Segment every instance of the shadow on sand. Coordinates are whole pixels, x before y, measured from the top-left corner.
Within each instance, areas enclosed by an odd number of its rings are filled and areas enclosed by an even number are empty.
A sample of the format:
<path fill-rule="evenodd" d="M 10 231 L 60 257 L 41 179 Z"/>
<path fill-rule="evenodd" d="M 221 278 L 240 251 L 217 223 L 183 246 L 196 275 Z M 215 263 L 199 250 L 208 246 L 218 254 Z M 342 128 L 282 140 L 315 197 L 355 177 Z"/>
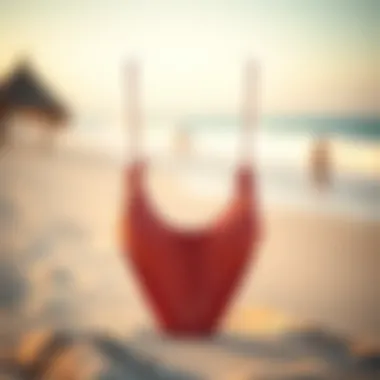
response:
<path fill-rule="evenodd" d="M 257 363 L 262 362 L 268 366 L 268 376 L 264 365 L 263 376 L 254 375 L 246 380 L 307 380 L 320 380 L 355 379 L 359 380 L 380 378 L 380 355 L 380 351 L 376 350 L 362 354 L 355 354 L 352 348 L 352 342 L 344 338 L 323 330 L 315 328 L 304 330 L 295 330 L 273 336 L 263 337 L 259 336 L 247 337 L 229 334 L 223 334 L 211 339 L 206 339 L 202 341 L 192 340 L 188 341 L 189 346 L 201 346 L 208 349 L 210 353 L 215 352 L 223 352 L 228 357 L 238 357 Z M 173 352 L 184 348 L 184 342 L 157 335 L 150 331 L 144 330 L 135 336 L 133 344 L 144 352 L 155 352 L 156 359 L 162 351 Z M 321 368 L 316 375 L 312 370 L 308 374 L 306 369 L 300 370 L 302 363 L 321 363 Z M 289 373 L 289 368 L 294 368 L 294 372 Z"/>
<path fill-rule="evenodd" d="M 213 377 L 203 377 L 195 371 L 176 364 L 177 355 L 185 354 L 188 347 L 201 348 L 206 361 L 215 353 L 224 354 L 228 357 L 239 357 L 255 363 L 262 361 L 265 365 L 261 375 L 254 374 L 246 380 L 294 380 L 307 379 L 312 380 L 375 379 L 380 373 L 380 357 L 379 352 L 360 356 L 353 354 L 349 347 L 348 342 L 317 329 L 300 332 L 291 332 L 272 338 L 247 338 L 224 334 L 212 339 L 185 341 L 166 338 L 145 330 L 137 334 L 128 341 L 115 336 L 90 332 L 84 333 L 63 331 L 59 332 L 51 332 L 43 345 L 26 364 L 18 362 L 16 358 L 3 359 L 1 365 L 0 378 L 34 380 L 41 379 L 53 369 L 59 357 L 81 345 L 86 345 L 101 358 L 102 366 L 95 370 L 94 380 L 123 380 L 127 379 L 146 380 L 185 380 L 208 379 Z M 309 373 L 296 364 L 306 362 L 307 359 L 324 362 L 323 370 L 316 375 L 313 371 Z M 172 355 L 169 365 L 160 355 L 165 352 Z M 223 367 L 223 362 L 219 362 L 218 366 Z M 56 380 L 61 378 L 57 375 Z"/>

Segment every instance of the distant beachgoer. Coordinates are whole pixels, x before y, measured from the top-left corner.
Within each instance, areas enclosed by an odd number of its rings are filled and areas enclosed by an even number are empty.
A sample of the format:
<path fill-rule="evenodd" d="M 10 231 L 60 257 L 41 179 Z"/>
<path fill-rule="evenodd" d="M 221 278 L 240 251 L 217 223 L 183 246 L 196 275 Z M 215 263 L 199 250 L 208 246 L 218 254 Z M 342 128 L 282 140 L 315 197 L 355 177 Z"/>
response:
<path fill-rule="evenodd" d="M 319 189 L 327 187 L 331 181 L 331 169 L 330 146 L 328 138 L 319 138 L 313 145 L 311 150 L 310 163 L 311 174 L 312 180 L 315 186 Z"/>
<path fill-rule="evenodd" d="M 185 156 L 189 155 L 191 152 L 191 141 L 189 133 L 186 127 L 181 127 L 179 130 L 177 135 L 175 139 L 175 150 L 178 155 Z"/>

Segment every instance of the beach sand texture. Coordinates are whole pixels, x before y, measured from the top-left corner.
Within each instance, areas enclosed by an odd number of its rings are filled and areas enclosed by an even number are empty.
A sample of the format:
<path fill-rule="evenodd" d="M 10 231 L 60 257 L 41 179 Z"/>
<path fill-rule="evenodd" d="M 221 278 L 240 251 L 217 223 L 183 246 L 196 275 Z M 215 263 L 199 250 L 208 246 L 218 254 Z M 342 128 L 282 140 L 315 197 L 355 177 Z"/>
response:
<path fill-rule="evenodd" d="M 220 340 L 213 342 L 174 342 L 160 339 L 154 331 L 153 322 L 128 265 L 123 261 L 118 243 L 120 232 L 119 220 L 123 195 L 122 167 L 103 157 L 56 151 L 47 155 L 42 152 L 10 149 L 0 155 L 0 202 L 2 282 L 0 319 L 2 342 L 11 344 L 35 330 L 65 327 L 70 329 L 114 333 L 134 342 L 134 347 L 164 362 L 210 379 L 293 378 L 291 373 L 317 375 L 326 372 L 326 360 L 317 355 L 300 358 L 287 364 L 273 364 L 273 356 L 261 357 L 256 339 L 272 340 L 274 335 L 311 325 L 349 337 L 351 350 L 361 344 L 378 345 L 380 341 L 379 280 L 378 273 L 380 238 L 380 223 L 351 220 L 339 216 L 319 215 L 286 207 L 269 207 L 264 210 L 265 238 L 256 261 L 249 270 L 240 291 L 224 321 Z M 217 215 L 227 200 L 193 198 L 173 179 L 153 169 L 148 185 L 160 212 L 165 217 L 177 217 L 190 223 L 207 222 Z"/>

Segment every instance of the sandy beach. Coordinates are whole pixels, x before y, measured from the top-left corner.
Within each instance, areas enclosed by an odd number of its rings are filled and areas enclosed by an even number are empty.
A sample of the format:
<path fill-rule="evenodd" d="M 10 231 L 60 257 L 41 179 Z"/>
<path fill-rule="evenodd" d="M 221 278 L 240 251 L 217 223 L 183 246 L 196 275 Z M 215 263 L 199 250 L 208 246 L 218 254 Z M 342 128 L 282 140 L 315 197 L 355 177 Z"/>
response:
<path fill-rule="evenodd" d="M 11 278 L 19 276 L 20 292 L 9 286 L 2 296 L 1 333 L 3 337 L 34 328 L 60 325 L 89 330 L 108 331 L 128 336 L 149 351 L 157 353 L 156 345 L 151 342 L 147 345 L 138 337 L 142 330 L 154 335 L 154 326 L 130 269 L 123 260 L 118 243 L 120 229 L 118 222 L 122 197 L 122 166 L 108 158 L 63 151 L 48 153 L 30 150 L 10 149 L 3 153 L 0 160 L 1 191 L 1 261 L 12 268 L 7 271 Z M 315 325 L 367 344 L 380 344 L 380 317 L 378 304 L 380 284 L 377 272 L 379 261 L 380 223 L 319 214 L 276 205 L 264 208 L 262 213 L 265 230 L 265 239 L 222 326 L 222 332 L 246 338 L 283 331 L 292 326 Z M 148 184 L 151 194 L 162 216 L 169 219 L 190 223 L 206 223 L 216 216 L 227 200 L 195 197 L 173 178 L 159 170 L 152 169 Z M 223 360 L 226 373 L 235 373 L 239 379 L 252 372 L 253 362 L 242 355 L 222 353 L 212 348 L 209 363 L 199 362 L 195 367 L 206 376 L 215 380 L 216 363 Z M 187 369 L 199 359 L 191 359 L 190 350 L 198 358 L 205 348 L 203 344 L 194 349 L 185 345 L 181 367 Z M 157 355 L 165 360 L 175 348 L 161 345 Z"/>

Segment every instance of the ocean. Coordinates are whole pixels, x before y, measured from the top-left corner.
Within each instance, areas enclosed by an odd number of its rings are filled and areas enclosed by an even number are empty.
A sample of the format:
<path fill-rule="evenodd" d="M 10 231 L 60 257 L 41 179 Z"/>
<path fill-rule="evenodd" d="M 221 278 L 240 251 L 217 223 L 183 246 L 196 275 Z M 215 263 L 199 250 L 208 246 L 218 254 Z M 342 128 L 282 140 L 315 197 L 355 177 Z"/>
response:
<path fill-rule="evenodd" d="M 314 210 L 320 212 L 337 213 L 362 218 L 380 220 L 380 118 L 360 117 L 284 116 L 269 116 L 263 118 L 254 132 L 251 143 L 254 163 L 260 179 L 259 183 L 264 204 L 271 206 L 280 203 Z M 239 122 L 237 118 L 226 116 L 211 116 L 191 116 L 176 122 L 163 119 L 146 119 L 143 138 L 143 149 L 146 156 L 151 158 L 153 163 L 174 171 L 176 175 L 187 188 L 202 195 L 219 194 L 226 197 L 232 190 L 232 174 L 239 157 Z M 127 156 L 128 139 L 124 130 L 116 122 L 112 127 L 98 124 L 96 128 L 89 124 L 78 124 L 75 130 L 75 141 L 81 146 L 102 151 L 119 160 L 125 160 Z M 322 192 L 316 192 L 310 177 L 309 164 L 310 147 L 319 136 L 330 140 L 333 178 L 329 186 Z M 189 143 L 189 153 L 179 153 L 176 144 L 178 132 L 185 133 Z"/>
<path fill-rule="evenodd" d="M 375 116 L 371 117 L 356 117 L 310 116 L 274 116 L 268 115 L 261 120 L 259 127 L 266 131 L 279 132 L 283 134 L 295 133 L 302 134 L 323 135 L 336 136 L 353 139 L 376 140 L 380 141 L 380 118 Z M 238 128 L 239 124 L 238 118 L 234 117 L 226 117 L 210 116 L 204 117 L 200 116 L 188 117 L 188 122 L 190 127 L 202 126 L 205 122 L 210 126 L 212 125 L 219 130 L 225 129 Z"/>

